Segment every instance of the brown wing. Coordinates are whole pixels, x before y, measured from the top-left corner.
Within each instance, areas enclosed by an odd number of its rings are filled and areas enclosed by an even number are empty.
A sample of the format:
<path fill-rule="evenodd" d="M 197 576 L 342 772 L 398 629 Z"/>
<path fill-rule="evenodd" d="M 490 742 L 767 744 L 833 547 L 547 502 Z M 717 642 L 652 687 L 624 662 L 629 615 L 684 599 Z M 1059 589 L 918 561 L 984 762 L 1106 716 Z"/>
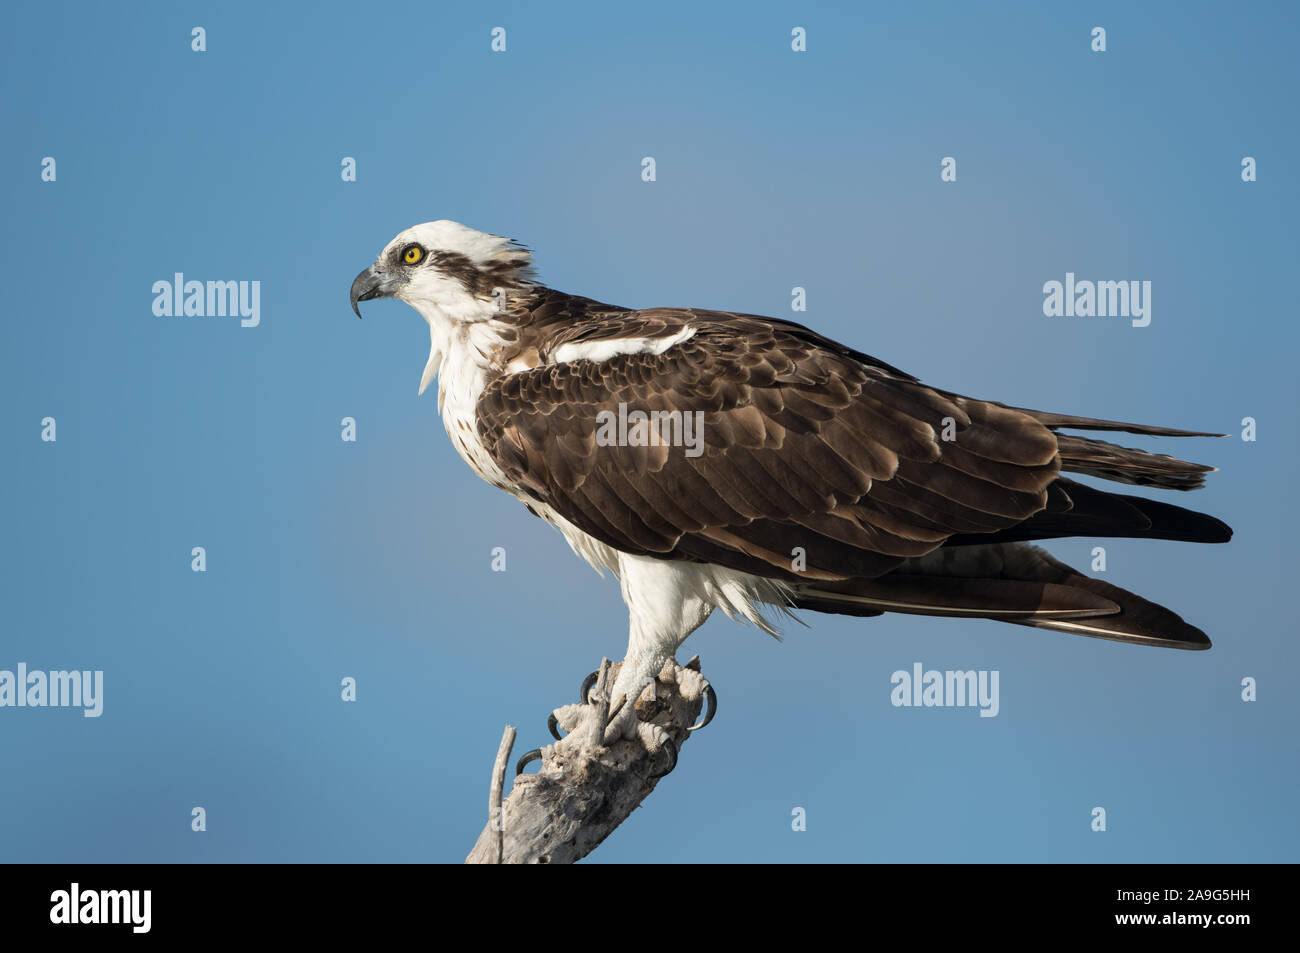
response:
<path fill-rule="evenodd" d="M 766 576 L 807 580 L 880 576 L 908 558 L 928 553 L 956 534 L 993 534 L 1021 523 L 1043 509 L 1060 466 L 1056 435 L 1026 412 L 933 390 L 905 374 L 793 324 L 750 316 L 665 309 L 611 315 L 611 320 L 569 330 L 539 350 L 553 354 L 561 343 L 694 331 L 692 336 L 663 352 L 547 364 L 498 379 L 486 388 L 478 403 L 479 433 L 490 455 L 510 478 L 587 533 L 624 552 L 705 561 Z M 617 415 L 625 413 L 701 414 L 702 447 L 603 444 Z M 806 567 L 792 573 L 795 546 L 806 553 Z"/>

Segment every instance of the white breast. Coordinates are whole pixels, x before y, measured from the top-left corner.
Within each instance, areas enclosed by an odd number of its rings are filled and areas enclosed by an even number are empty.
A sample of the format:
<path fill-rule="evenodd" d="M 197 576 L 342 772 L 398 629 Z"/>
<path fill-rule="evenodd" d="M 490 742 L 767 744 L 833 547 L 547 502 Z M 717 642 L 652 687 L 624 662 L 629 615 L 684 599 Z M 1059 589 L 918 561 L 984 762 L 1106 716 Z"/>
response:
<path fill-rule="evenodd" d="M 483 355 L 491 352 L 490 342 L 474 339 L 470 333 L 453 335 L 449 340 L 436 342 L 447 348 L 441 357 L 438 375 L 440 412 L 447 432 L 460 456 L 480 478 L 512 495 L 529 506 L 532 511 L 559 529 L 574 552 L 600 572 L 608 570 L 618 575 L 618 552 L 580 530 L 549 507 L 531 498 L 509 479 L 491 458 L 478 435 L 476 412 L 477 402 L 491 375 L 489 363 Z M 482 327 L 479 337 L 490 330 Z M 429 364 L 436 363 L 432 355 Z"/>
<path fill-rule="evenodd" d="M 469 339 L 469 335 L 454 337 L 442 361 L 438 381 L 439 405 L 445 428 L 456 450 L 475 473 L 491 484 L 518 496 L 515 489 L 487 452 L 477 432 L 476 405 L 489 377 L 487 362 Z"/>

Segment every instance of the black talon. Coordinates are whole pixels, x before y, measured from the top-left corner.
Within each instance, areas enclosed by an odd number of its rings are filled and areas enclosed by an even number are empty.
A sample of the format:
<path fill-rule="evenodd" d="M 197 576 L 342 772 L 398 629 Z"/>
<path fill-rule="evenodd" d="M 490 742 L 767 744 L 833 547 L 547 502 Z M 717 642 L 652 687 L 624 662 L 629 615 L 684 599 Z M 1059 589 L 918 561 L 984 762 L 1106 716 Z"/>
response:
<path fill-rule="evenodd" d="M 563 736 L 559 733 L 558 726 L 558 720 L 553 712 L 549 715 L 547 725 L 550 733 L 554 739 L 558 741 L 563 740 Z"/>
<path fill-rule="evenodd" d="M 715 691 L 711 685 L 706 684 L 705 688 L 706 700 L 706 711 L 702 722 L 696 725 L 691 726 L 687 731 L 694 732 L 708 725 L 716 714 L 717 706 L 717 700 Z"/>
<path fill-rule="evenodd" d="M 666 738 L 663 744 L 669 755 L 669 764 L 663 771 L 649 776 L 648 780 L 655 780 L 668 774 L 675 769 L 677 763 L 678 757 L 677 747 L 671 738 Z"/>
<path fill-rule="evenodd" d="M 589 703 L 588 697 L 588 693 L 590 689 L 597 681 L 599 674 L 598 672 L 591 672 L 583 682 L 580 691 L 580 703 L 585 704 Z"/>
<path fill-rule="evenodd" d="M 542 754 L 541 749 L 532 749 L 521 756 L 517 763 L 516 772 L 517 776 L 524 773 L 525 767 L 533 761 L 541 760 Z"/>

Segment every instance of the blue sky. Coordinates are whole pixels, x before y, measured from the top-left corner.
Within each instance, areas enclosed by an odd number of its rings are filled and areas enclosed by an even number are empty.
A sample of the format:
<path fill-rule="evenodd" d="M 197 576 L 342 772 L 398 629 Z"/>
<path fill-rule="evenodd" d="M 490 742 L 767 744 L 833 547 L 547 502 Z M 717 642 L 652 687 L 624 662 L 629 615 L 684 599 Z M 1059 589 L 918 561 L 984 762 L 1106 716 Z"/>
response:
<path fill-rule="evenodd" d="M 375 303 L 358 323 L 346 304 L 350 281 L 400 229 L 444 217 L 528 243 L 548 285 L 629 306 L 692 305 L 793 317 L 944 388 L 1024 406 L 1230 433 L 1223 441 L 1133 441 L 1221 468 L 1187 504 L 1224 518 L 1238 533 L 1227 547 L 1109 540 L 1106 579 L 1168 605 L 1215 639 L 1210 653 L 1163 652 L 986 622 L 809 616 L 780 642 L 717 617 L 687 642 L 720 693 L 720 716 L 684 748 L 679 767 L 592 861 L 1294 861 L 1297 857 L 1297 635 L 1292 596 L 1293 481 L 1297 466 L 1294 300 L 1297 10 L 1292 5 L 654 4 L 304 5 L 171 4 L 15 8 L 0 43 L 5 94 L 0 162 L 9 317 L 0 354 L 4 506 L 0 668 L 104 670 L 104 715 L 0 707 L 0 861 L 461 861 L 484 822 L 490 766 L 505 722 L 519 726 L 518 752 L 546 741 L 546 713 L 575 696 L 582 675 L 626 646 L 626 615 L 616 586 L 572 557 L 560 536 L 467 470 L 444 436 L 432 392 L 415 396 L 429 341 L 423 321 L 403 304 Z M 999 670 L 1001 713 L 891 707 L 890 674 L 920 661 L 928 668 Z M 1065 276 L 1152 281 L 1153 323 L 1043 316 L 1042 284 Z M 261 323 L 155 316 L 151 286 L 177 272 L 196 279 L 261 281 Z M 1067 540 L 1048 549 L 1085 570 L 1094 540 Z M 791 287 L 807 288 L 808 312 L 790 315 Z M 942 157 L 957 158 L 957 182 L 939 181 Z M 1242 156 L 1258 159 L 1258 182 L 1241 181 Z M 357 678 L 358 701 L 339 700 L 342 677 Z M 1090 51 L 1092 27 L 1107 28 L 1107 52 Z M 807 29 L 807 53 L 789 49 L 792 27 Z M 206 547 L 207 572 L 190 571 L 192 547 Z M 508 551 L 507 573 L 489 570 L 494 546 Z M 190 831 L 193 806 L 207 809 L 208 831 Z M 1258 701 L 1241 701 L 1242 678 L 1258 679 Z M 342 157 L 357 159 L 357 182 L 340 180 Z M 357 420 L 357 442 L 340 440 L 342 417 Z M 206 28 L 207 52 L 191 51 L 192 27 Z M 506 52 L 489 49 L 494 26 L 507 28 Z M 1107 809 L 1107 831 L 1089 829 L 1094 806 Z M 656 158 L 657 181 L 641 181 L 642 157 Z M 42 418 L 56 418 L 57 442 L 41 441 Z M 1258 440 L 1239 439 L 1245 416 L 1258 420 Z M 56 158 L 57 181 L 41 181 L 43 157 Z M 807 811 L 807 831 L 791 831 L 793 808 Z"/>

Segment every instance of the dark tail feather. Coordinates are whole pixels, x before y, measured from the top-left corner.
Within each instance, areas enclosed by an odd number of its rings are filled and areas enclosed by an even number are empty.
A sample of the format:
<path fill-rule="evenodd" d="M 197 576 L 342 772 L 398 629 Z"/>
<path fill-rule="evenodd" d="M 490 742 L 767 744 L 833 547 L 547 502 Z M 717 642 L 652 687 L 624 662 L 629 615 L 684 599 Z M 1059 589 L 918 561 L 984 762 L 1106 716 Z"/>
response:
<path fill-rule="evenodd" d="M 964 546 L 1078 536 L 1145 538 L 1207 543 L 1224 543 L 1232 538 L 1232 530 L 1226 523 L 1214 517 L 1178 506 L 1131 495 L 1111 493 L 1062 478 L 1051 484 L 1046 508 L 1023 522 L 994 534 L 961 534 L 950 537 L 944 546 Z"/>
<path fill-rule="evenodd" d="M 1063 620 L 1039 618 L 1012 621 L 1024 625 L 1122 642 L 1192 650 L 1205 650 L 1212 647 L 1211 641 L 1202 630 L 1189 624 L 1170 610 L 1128 591 L 1094 578 L 1075 573 L 1074 585 L 1116 602 L 1120 607 L 1119 614 L 1074 620 Z"/>
<path fill-rule="evenodd" d="M 1171 456 L 1121 446 L 1100 440 L 1059 433 L 1057 437 L 1062 469 L 1112 481 L 1136 485 L 1185 491 L 1196 489 L 1204 485 L 1205 474 L 1216 471 L 1214 467 L 1185 461 Z"/>
<path fill-rule="evenodd" d="M 1206 634 L 1167 609 L 1120 588 L 1081 574 L 1034 546 L 1011 544 L 944 549 L 906 562 L 899 569 L 875 579 L 795 585 L 794 607 L 850 615 L 875 615 L 887 612 L 991 619 L 1110 640 L 1172 648 L 1203 650 L 1212 646 Z"/>
<path fill-rule="evenodd" d="M 1186 437 L 1222 437 L 1226 434 L 1190 431 L 1139 424 L 1039 411 L 1025 408 L 1009 407 L 1032 417 L 1050 429 L 1072 429 L 1114 431 L 1153 436 Z"/>

